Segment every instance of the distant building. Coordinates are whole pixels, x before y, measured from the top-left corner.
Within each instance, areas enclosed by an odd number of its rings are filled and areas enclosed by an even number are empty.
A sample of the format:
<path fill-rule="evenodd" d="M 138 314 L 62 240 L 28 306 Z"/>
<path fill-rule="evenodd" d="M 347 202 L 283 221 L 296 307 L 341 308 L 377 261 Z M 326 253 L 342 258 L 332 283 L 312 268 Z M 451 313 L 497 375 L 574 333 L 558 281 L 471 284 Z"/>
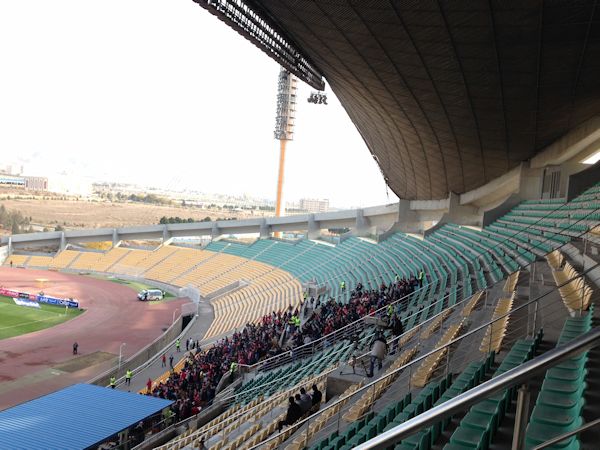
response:
<path fill-rule="evenodd" d="M 48 191 L 48 178 L 44 177 L 34 176 L 21 176 L 25 181 L 25 188 L 29 190 L 42 191 Z"/>
<path fill-rule="evenodd" d="M 16 176 L 4 174 L 0 174 L 0 186 L 6 186 L 24 188 L 29 190 L 44 191 L 48 191 L 48 180 L 46 177 L 24 176 Z"/>
<path fill-rule="evenodd" d="M 329 199 L 318 200 L 320 199 L 300 199 L 300 209 L 306 211 L 315 213 L 322 212 L 327 212 L 329 209 Z"/>
<path fill-rule="evenodd" d="M 11 187 L 19 187 L 23 188 L 26 186 L 26 182 L 24 178 L 25 177 L 20 177 L 4 174 L 0 174 L 0 186 Z"/>

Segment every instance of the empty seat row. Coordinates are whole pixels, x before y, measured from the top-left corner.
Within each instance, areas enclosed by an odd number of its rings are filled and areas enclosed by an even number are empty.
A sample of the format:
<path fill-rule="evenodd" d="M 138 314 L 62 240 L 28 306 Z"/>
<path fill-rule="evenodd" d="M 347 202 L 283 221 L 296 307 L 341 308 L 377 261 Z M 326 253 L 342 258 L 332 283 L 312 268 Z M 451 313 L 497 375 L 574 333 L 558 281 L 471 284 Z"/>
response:
<path fill-rule="evenodd" d="M 505 293 L 509 294 L 515 291 L 517 284 L 519 279 L 520 271 L 516 271 L 507 277 L 504 285 L 503 290 Z"/>
<path fill-rule="evenodd" d="M 582 410 L 584 406 L 584 394 L 586 389 L 587 361 L 587 353 L 584 352 L 553 367 L 547 371 L 528 424 L 525 436 L 525 442 L 526 448 L 531 448 L 561 434 L 574 430 L 582 425 Z M 565 344 L 591 329 L 592 311 L 582 317 L 570 318 L 566 320 L 559 338 L 558 345 Z M 574 435 L 548 448 L 555 449 L 569 449 L 575 450 L 580 448 L 578 437 Z"/>
<path fill-rule="evenodd" d="M 494 362 L 495 355 L 493 352 L 482 361 L 476 361 L 469 363 L 465 369 L 459 374 L 455 380 L 440 396 L 432 405 L 437 406 L 459 395 L 483 382 L 487 372 L 489 372 Z M 431 426 L 416 433 L 395 446 L 395 450 L 428 450 L 435 445 L 438 438 L 443 433 L 450 423 L 451 418 L 441 420 Z"/>
<path fill-rule="evenodd" d="M 514 292 L 509 298 L 503 298 L 499 299 L 491 319 L 493 322 L 486 328 L 486 332 L 480 346 L 480 351 L 487 353 L 491 351 L 499 352 L 502 346 L 503 341 L 506 334 L 510 318 L 510 315 L 506 315 L 511 311 L 514 301 Z"/>
<path fill-rule="evenodd" d="M 411 379 L 413 385 L 419 387 L 425 386 L 433 374 L 444 357 L 449 351 L 449 347 L 445 345 L 458 337 L 465 324 L 465 319 L 463 318 L 460 322 L 449 326 L 445 333 L 435 345 L 434 348 L 441 348 L 425 358 L 418 368 L 416 370 Z"/>
<path fill-rule="evenodd" d="M 586 311 L 590 305 L 592 293 L 592 289 L 586 281 L 568 261 L 564 262 L 562 270 L 555 269 L 551 266 L 557 262 L 552 258 L 548 261 L 552 268 L 552 275 L 557 285 L 561 297 L 568 310 L 572 313 L 579 310 Z"/>
<path fill-rule="evenodd" d="M 459 425 L 450 438 L 449 442 L 444 446 L 444 450 L 463 450 L 470 449 L 487 450 L 491 443 L 503 418 L 510 407 L 515 396 L 516 390 L 511 388 L 494 395 L 474 405 L 461 420 Z M 520 340 L 514 343 L 510 350 L 494 373 L 493 378 L 522 364 L 533 357 L 543 335 L 541 329 L 534 339 Z"/>

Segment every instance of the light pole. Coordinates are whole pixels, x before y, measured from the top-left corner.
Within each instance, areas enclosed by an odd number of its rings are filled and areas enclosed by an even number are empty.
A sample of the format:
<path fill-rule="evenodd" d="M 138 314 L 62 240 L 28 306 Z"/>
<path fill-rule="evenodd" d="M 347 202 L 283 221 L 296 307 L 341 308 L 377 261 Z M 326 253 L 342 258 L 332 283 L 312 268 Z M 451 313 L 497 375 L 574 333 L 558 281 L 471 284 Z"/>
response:
<path fill-rule="evenodd" d="M 126 343 L 121 343 L 119 350 L 119 355 L 118 366 L 117 375 L 120 371 L 121 364 L 122 358 L 122 350 Z"/>
<path fill-rule="evenodd" d="M 176 308 L 173 312 L 172 321 L 172 325 L 174 322 L 175 318 L 175 314 L 178 310 L 180 308 Z"/>

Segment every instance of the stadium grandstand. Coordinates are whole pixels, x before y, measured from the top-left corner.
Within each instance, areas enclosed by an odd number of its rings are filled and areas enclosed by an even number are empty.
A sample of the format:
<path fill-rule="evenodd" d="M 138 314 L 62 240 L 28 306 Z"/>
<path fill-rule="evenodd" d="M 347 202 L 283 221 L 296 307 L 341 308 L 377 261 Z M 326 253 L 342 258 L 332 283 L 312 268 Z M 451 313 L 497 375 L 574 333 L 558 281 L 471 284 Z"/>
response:
<path fill-rule="evenodd" d="M 25 271 L 35 269 L 116 278 L 189 294 L 195 309 L 166 345 L 125 376 L 116 371 L 92 382 L 169 401 L 161 416 L 138 428 L 135 443 L 122 436 L 118 448 L 331 450 L 370 449 L 595 449 L 600 439 L 600 328 L 597 314 L 600 285 L 600 155 L 600 15 L 596 2 L 332 2 L 252 0 L 194 0 L 310 86 L 323 91 L 326 79 L 355 124 L 400 202 L 367 208 L 286 217 L 33 233 L 0 238 L 3 268 Z M 211 236 L 210 244 L 194 247 L 181 245 L 173 238 Z M 92 250 L 83 243 L 112 241 L 109 251 Z M 334 239 L 323 230 L 350 228 Z M 288 231 L 300 232 L 300 239 L 279 238 Z M 142 247 L 139 242 L 159 240 L 161 245 Z"/>

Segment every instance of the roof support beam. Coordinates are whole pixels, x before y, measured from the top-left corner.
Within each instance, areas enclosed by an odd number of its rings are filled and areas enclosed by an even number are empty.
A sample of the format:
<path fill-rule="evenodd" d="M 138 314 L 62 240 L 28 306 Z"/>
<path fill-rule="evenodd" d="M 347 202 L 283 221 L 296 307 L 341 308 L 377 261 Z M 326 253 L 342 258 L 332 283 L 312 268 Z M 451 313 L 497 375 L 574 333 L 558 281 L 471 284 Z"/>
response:
<path fill-rule="evenodd" d="M 283 30 L 275 23 L 263 9 L 250 0 L 193 0 L 199 5 L 221 20 L 255 45 L 267 55 L 309 85 L 318 90 L 324 90 L 325 85 L 322 73 Z"/>

